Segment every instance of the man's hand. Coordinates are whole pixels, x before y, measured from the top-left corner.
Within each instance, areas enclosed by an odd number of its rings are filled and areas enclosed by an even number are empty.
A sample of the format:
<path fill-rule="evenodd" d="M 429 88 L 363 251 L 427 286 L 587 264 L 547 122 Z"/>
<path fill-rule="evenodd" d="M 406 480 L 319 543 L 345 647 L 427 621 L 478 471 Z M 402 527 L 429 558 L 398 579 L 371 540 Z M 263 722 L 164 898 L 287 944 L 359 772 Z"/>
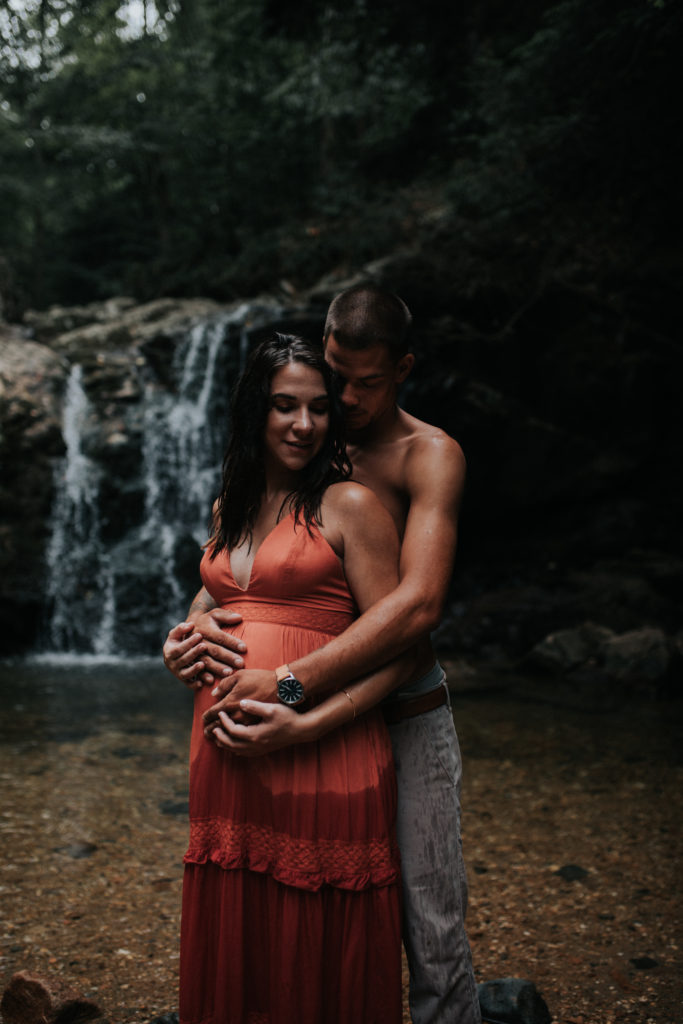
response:
<path fill-rule="evenodd" d="M 205 652 L 201 656 L 204 666 L 203 682 L 208 685 L 225 676 L 229 675 L 235 670 L 243 668 L 244 662 L 242 656 L 247 650 L 246 644 L 226 630 L 227 627 L 234 626 L 242 621 L 242 616 L 226 609 L 215 608 L 202 614 L 196 614 L 193 618 L 195 628 L 201 635 L 205 645 Z"/>
<path fill-rule="evenodd" d="M 218 679 L 244 665 L 241 653 L 246 652 L 246 645 L 223 628 L 235 625 L 242 621 L 241 616 L 223 609 L 215 608 L 208 612 L 197 615 L 190 621 L 183 622 L 171 629 L 163 648 L 163 659 L 166 666 L 175 676 L 195 690 L 203 685 L 211 685 Z"/>
<path fill-rule="evenodd" d="M 277 702 L 277 684 L 274 670 L 244 669 L 233 672 L 229 677 L 220 679 L 211 694 L 217 698 L 217 703 L 205 713 L 205 721 L 216 719 L 219 711 L 226 711 L 231 714 L 244 700 L 259 701 L 265 703 Z"/>
<path fill-rule="evenodd" d="M 280 703 L 275 704 L 246 700 L 242 700 L 239 706 L 241 710 L 256 720 L 255 724 L 247 725 L 235 722 L 225 711 L 219 711 L 217 717 L 212 724 L 205 726 L 205 737 L 216 744 L 219 748 L 229 750 L 238 756 L 255 757 L 277 750 L 307 738 L 305 716 Z"/>
<path fill-rule="evenodd" d="M 206 650 L 206 646 L 200 633 L 194 632 L 194 624 L 190 622 L 181 622 L 170 630 L 162 649 L 164 663 L 171 673 L 193 690 L 202 687 L 201 673 L 205 667 L 201 657 Z"/>

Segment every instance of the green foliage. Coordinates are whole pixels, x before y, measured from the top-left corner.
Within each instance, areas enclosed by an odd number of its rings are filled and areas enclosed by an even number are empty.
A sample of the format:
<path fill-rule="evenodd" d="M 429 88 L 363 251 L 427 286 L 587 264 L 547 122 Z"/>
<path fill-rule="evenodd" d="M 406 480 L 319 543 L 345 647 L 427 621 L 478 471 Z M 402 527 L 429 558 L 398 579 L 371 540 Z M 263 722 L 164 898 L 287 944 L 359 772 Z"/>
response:
<path fill-rule="evenodd" d="M 617 3 L 612 0 L 567 0 L 548 6 L 532 30 L 509 31 L 483 44 L 468 65 L 467 103 L 454 110 L 448 126 L 453 157 L 448 188 L 453 232 L 466 241 L 472 256 L 465 290 L 489 285 L 495 276 L 521 298 L 541 291 L 554 276 L 588 279 L 598 273 L 617 273 L 626 266 L 634 267 L 648 250 L 652 256 L 678 228 L 680 221 L 680 135 L 675 108 L 666 99 L 680 92 L 679 50 L 683 36 L 683 12 L 641 0 Z M 520 272 L 526 280 L 526 290 L 517 279 Z"/>
<path fill-rule="evenodd" d="M 659 188 L 669 187 L 667 145 L 678 133 L 664 115 L 666 95 L 676 95 L 677 47 L 682 18 L 676 6 L 650 0 L 566 0 L 553 4 L 535 0 L 521 17 L 512 17 L 508 4 L 467 1 L 446 11 L 434 0 L 416 6 L 388 0 L 316 3 L 311 0 L 145 0 L 143 24 L 131 25 L 124 0 L 3 0 L 0 9 L 0 283 L 8 313 L 57 301 L 82 301 L 120 291 L 144 298 L 163 293 L 205 293 L 227 298 L 270 286 L 281 278 L 307 285 L 333 266 L 352 266 L 415 240 L 425 195 L 447 192 L 454 224 L 475 250 L 495 246 L 506 252 L 518 232 L 546 239 L 553 214 L 589 199 L 615 206 L 617 199 L 655 211 L 657 200 L 645 176 L 654 168 Z"/>

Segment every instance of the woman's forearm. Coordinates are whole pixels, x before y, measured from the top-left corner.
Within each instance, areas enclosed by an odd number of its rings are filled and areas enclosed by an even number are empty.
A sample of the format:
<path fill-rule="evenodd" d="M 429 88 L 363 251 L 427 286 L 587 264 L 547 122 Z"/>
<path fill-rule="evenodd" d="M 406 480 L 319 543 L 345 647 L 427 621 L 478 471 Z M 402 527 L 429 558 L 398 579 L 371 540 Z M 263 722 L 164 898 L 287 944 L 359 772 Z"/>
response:
<path fill-rule="evenodd" d="M 412 674 L 416 659 L 416 651 L 411 650 L 369 675 L 360 678 L 328 697 L 309 711 L 300 715 L 301 725 L 300 741 L 314 741 L 373 708 L 397 687 L 403 684 Z"/>

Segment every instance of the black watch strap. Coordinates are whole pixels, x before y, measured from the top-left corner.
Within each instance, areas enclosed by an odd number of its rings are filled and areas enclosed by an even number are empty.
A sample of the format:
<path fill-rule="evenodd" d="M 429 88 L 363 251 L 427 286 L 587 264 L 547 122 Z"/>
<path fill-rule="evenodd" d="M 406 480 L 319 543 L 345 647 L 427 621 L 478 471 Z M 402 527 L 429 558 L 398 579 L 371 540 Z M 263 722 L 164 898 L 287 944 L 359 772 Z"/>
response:
<path fill-rule="evenodd" d="M 297 710 L 302 710 L 301 706 L 305 700 L 305 695 L 303 686 L 290 670 L 288 665 L 283 665 L 276 669 L 277 691 L 278 699 L 284 704 Z"/>

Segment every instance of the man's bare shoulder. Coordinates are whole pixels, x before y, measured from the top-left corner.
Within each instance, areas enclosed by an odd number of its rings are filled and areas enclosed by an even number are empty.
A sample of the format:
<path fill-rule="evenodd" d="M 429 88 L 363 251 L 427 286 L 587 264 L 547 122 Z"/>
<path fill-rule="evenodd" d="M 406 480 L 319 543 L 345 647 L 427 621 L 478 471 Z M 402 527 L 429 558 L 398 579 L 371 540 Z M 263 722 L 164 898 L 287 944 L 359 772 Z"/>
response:
<path fill-rule="evenodd" d="M 447 468 L 451 472 L 455 471 L 464 474 L 466 467 L 465 455 L 460 444 L 442 429 L 420 420 L 413 416 L 402 411 L 402 419 L 407 458 L 410 464 L 423 465 L 427 464 L 434 469 Z"/>

